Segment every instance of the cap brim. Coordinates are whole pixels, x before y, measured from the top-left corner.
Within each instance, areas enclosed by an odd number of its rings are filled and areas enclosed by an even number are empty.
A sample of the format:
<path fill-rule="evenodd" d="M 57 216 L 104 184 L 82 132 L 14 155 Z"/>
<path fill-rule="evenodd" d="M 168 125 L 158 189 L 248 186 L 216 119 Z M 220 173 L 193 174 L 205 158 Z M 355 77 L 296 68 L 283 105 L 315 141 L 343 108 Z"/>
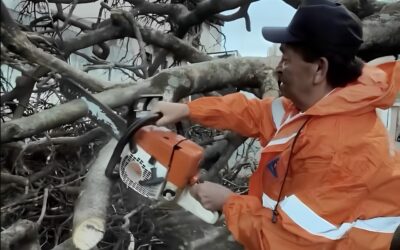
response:
<path fill-rule="evenodd" d="M 294 36 L 289 32 L 287 27 L 263 27 L 262 30 L 262 34 L 264 38 L 268 41 L 275 43 L 288 43 L 298 42 L 302 41 L 298 38 Z"/>

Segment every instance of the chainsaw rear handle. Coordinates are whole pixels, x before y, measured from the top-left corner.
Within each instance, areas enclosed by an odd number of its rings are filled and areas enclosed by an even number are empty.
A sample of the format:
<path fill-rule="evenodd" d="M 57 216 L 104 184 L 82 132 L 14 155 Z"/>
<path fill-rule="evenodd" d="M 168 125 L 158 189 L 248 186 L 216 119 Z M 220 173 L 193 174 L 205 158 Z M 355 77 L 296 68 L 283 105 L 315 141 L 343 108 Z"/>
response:
<path fill-rule="evenodd" d="M 125 146 L 131 139 L 132 135 L 134 135 L 141 127 L 154 124 L 156 121 L 162 117 L 162 113 L 155 113 L 148 116 L 138 119 L 129 126 L 125 134 L 121 137 L 116 146 L 109 161 L 105 171 L 105 175 L 109 178 L 114 179 L 118 178 L 120 176 L 116 173 L 114 173 L 114 169 L 116 165 L 120 162 L 120 158 L 123 150 Z"/>
<path fill-rule="evenodd" d="M 216 211 L 207 210 L 207 209 L 203 207 L 201 203 L 190 194 L 189 188 L 185 188 L 182 192 L 178 198 L 177 203 L 177 204 L 186 210 L 190 212 L 205 222 L 210 224 L 214 224 L 219 220 L 220 216 L 220 214 Z"/>

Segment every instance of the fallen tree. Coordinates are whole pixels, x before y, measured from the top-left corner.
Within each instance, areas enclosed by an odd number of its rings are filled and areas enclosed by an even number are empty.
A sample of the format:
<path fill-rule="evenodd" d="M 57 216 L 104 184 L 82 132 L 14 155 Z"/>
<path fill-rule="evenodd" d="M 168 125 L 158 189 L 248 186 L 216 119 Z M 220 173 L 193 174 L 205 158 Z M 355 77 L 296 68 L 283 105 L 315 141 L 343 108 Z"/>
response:
<path fill-rule="evenodd" d="M 112 183 L 104 177 L 103 171 L 110 149 L 110 144 L 101 149 L 106 141 L 103 131 L 85 117 L 88 111 L 85 103 L 79 100 L 67 101 L 59 91 L 59 80 L 63 75 L 74 79 L 121 115 L 137 96 L 152 93 L 163 94 L 164 100 L 177 102 L 194 95 L 216 95 L 243 90 L 251 92 L 260 98 L 267 95 L 277 96 L 277 90 L 272 67 L 262 58 L 239 57 L 215 59 L 203 49 L 200 38 L 206 26 L 224 38 L 219 28 L 223 23 L 244 18 L 247 30 L 252 29 L 248 9 L 255 1 L 250 0 L 154 1 L 132 0 L 122 1 L 66 0 L 23 0 L 18 7 L 22 18 L 11 14 L 2 1 L 1 16 L 1 64 L 21 73 L 18 77 L 7 77 L 2 68 L 1 84 L 2 88 L 1 104 L 2 108 L 1 140 L 2 146 L 1 170 L 2 220 L 2 238 L 6 247 L 29 238 L 27 247 L 47 249 L 70 249 L 77 245 L 81 250 L 96 247 L 103 249 L 137 249 L 147 246 L 192 249 L 241 249 L 232 241 L 225 227 L 206 225 L 188 213 L 173 207 L 157 207 L 128 190 L 118 182 Z M 202 167 L 208 170 L 206 178 L 223 183 L 239 193 L 247 192 L 247 177 L 254 170 L 256 161 L 249 151 L 251 142 L 238 153 L 238 149 L 247 139 L 231 133 L 209 130 L 186 123 L 185 130 L 187 136 L 207 148 Z M 364 42 L 358 55 L 365 60 L 387 55 L 400 54 L 400 6 L 398 2 L 384 2 L 373 0 L 342 0 L 344 4 L 363 20 Z M 76 9 L 91 3 L 97 8 L 97 17 L 88 21 L 74 15 Z M 91 74 L 92 70 L 103 70 L 124 75 L 123 81 Z M 290 5 L 297 8 L 300 0 L 283 0 Z M 126 53 L 121 55 L 115 47 L 120 42 Z M 72 58 L 79 58 L 83 63 L 74 64 Z M 227 163 L 233 156 L 237 156 L 233 165 Z M 232 14 L 224 15 L 225 10 L 234 10 Z"/>

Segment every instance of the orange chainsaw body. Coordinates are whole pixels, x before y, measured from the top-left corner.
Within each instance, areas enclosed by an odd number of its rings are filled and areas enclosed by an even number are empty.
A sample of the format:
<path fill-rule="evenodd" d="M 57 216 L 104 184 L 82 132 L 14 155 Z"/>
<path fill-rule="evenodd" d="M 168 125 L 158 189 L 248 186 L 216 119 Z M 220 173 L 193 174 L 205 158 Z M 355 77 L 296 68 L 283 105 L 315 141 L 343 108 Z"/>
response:
<path fill-rule="evenodd" d="M 166 181 L 173 183 L 179 189 L 183 189 L 189 184 L 193 184 L 196 180 L 198 172 L 199 163 L 203 156 L 203 148 L 195 143 L 176 133 L 165 128 L 150 125 L 143 127 L 137 131 L 133 137 L 134 143 L 141 147 L 158 162 L 167 169 L 168 172 Z"/>

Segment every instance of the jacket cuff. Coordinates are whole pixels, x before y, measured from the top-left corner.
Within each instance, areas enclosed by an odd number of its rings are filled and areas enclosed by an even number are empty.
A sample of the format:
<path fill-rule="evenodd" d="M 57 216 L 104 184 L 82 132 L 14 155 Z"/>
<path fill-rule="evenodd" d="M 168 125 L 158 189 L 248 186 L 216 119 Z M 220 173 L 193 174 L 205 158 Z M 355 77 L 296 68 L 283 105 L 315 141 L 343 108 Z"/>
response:
<path fill-rule="evenodd" d="M 189 110 L 189 119 L 192 120 L 197 121 L 197 118 L 202 117 L 200 116 L 204 114 L 200 105 L 197 105 L 196 100 L 187 103 Z"/>
<path fill-rule="evenodd" d="M 229 214 L 236 210 L 239 210 L 238 207 L 242 208 L 245 210 L 253 210 L 258 209 L 262 207 L 259 201 L 256 196 L 246 195 L 232 194 L 225 202 L 223 208 L 223 212 L 226 218 Z"/>

